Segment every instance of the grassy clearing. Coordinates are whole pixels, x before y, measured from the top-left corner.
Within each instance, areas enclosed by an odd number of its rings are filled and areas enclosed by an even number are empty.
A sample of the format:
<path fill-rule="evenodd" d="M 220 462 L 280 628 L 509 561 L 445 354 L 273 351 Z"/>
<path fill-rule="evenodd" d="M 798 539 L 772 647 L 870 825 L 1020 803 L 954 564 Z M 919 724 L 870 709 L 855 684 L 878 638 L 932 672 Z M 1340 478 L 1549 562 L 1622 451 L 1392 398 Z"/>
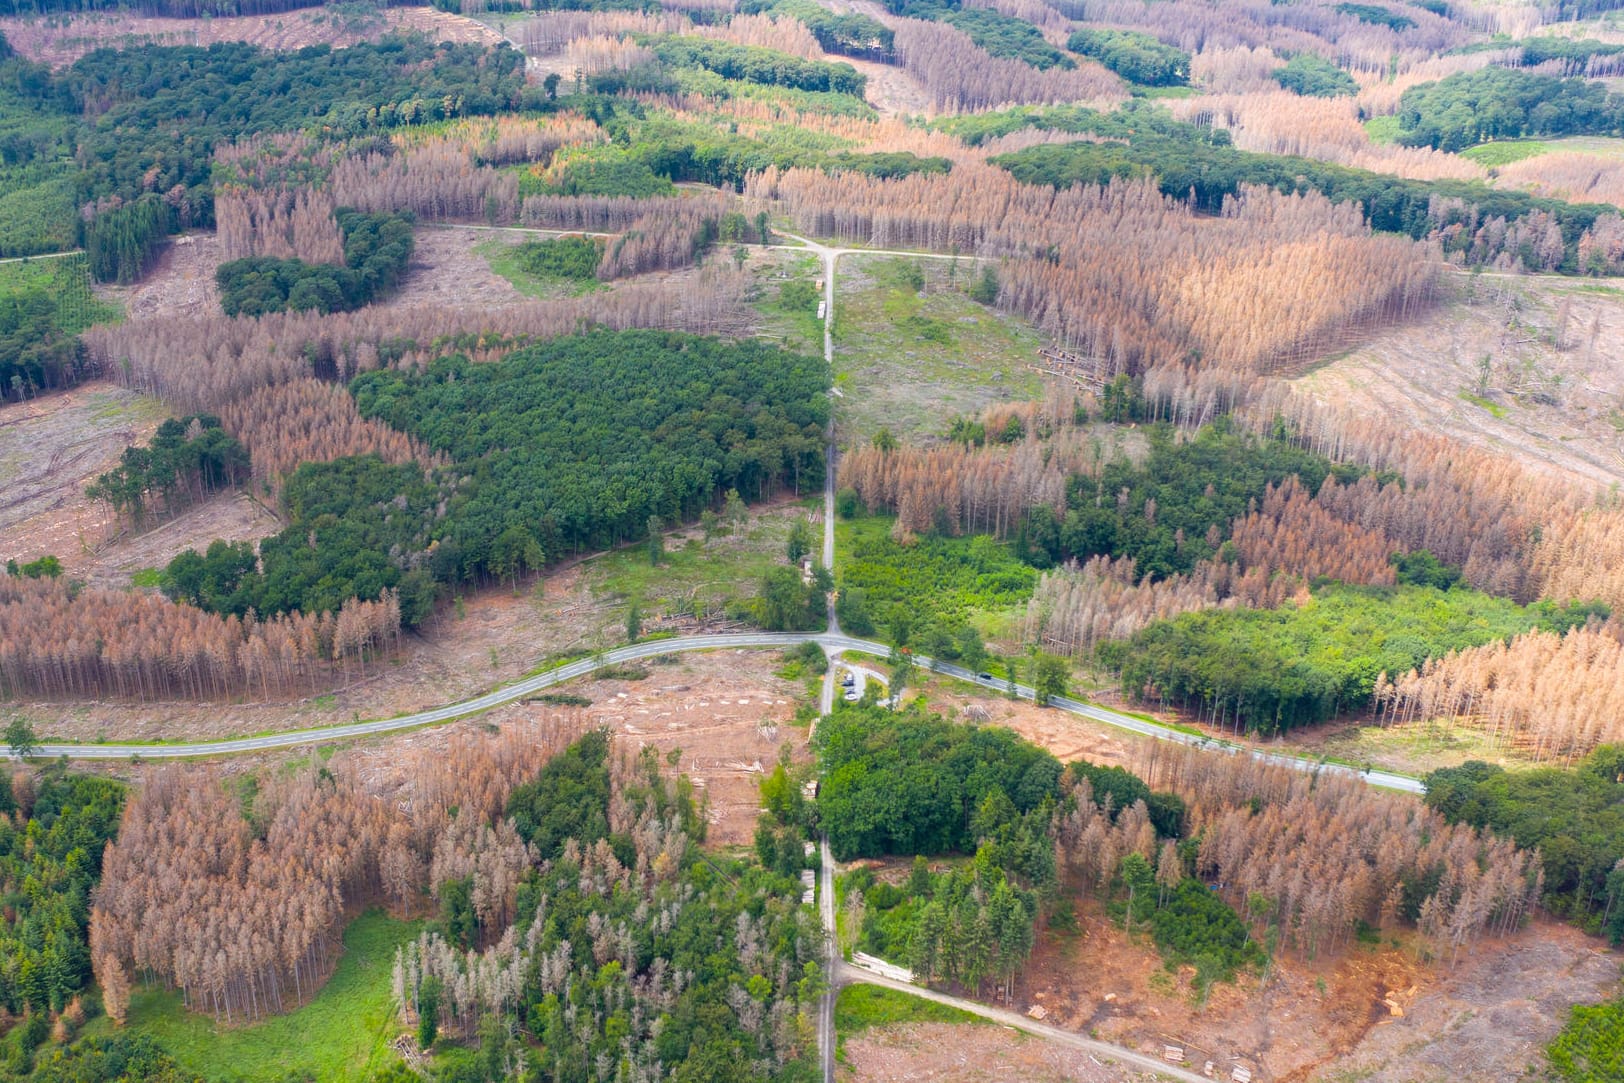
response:
<path fill-rule="evenodd" d="M 1377 116 L 1364 121 L 1364 127 L 1368 137 L 1372 143 L 1382 145 L 1395 143 L 1401 129 L 1401 125 L 1397 116 Z"/>
<path fill-rule="evenodd" d="M 886 988 L 855 983 L 842 989 L 837 998 L 835 1008 L 835 1031 L 842 1039 L 871 1028 L 915 1023 L 990 1024 L 987 1020 L 968 1012 L 919 997 Z"/>
<path fill-rule="evenodd" d="M 1360 767 L 1367 765 L 1418 777 L 1434 769 L 1456 766 L 1472 758 L 1512 767 L 1533 766 L 1533 761 L 1513 748 L 1497 744 L 1483 731 L 1446 720 L 1431 720 L 1392 727 L 1354 725 L 1330 734 L 1314 745 L 1298 749 L 1306 756 L 1318 756 Z"/>
<path fill-rule="evenodd" d="M 821 262 L 814 256 L 783 251 L 761 252 L 752 250 L 747 265 L 752 271 L 754 283 L 754 308 L 761 315 L 761 336 L 781 343 L 786 349 L 821 356 L 823 347 L 823 323 L 817 316 L 817 304 L 823 294 L 816 284 L 821 276 Z"/>
<path fill-rule="evenodd" d="M 707 540 L 697 525 L 667 536 L 660 564 L 652 565 L 646 545 L 634 546 L 601 555 L 583 564 L 584 582 L 594 597 L 616 600 L 615 612 L 623 614 L 633 599 L 639 603 L 645 628 L 656 617 L 701 611 L 716 614 L 727 611 L 730 605 L 755 595 L 763 575 L 771 567 L 785 562 L 788 536 L 793 522 L 821 502 L 810 496 L 803 502 L 752 514 L 741 527 Z"/>
<path fill-rule="evenodd" d="M 524 266 L 519 251 L 526 242 L 512 243 L 499 239 L 489 239 L 475 245 L 474 252 L 486 260 L 492 272 L 509 282 L 519 292 L 525 296 L 544 299 L 578 296 L 601 288 L 601 284 L 589 281 L 585 282 L 563 277 L 542 276 L 529 273 Z"/>
<path fill-rule="evenodd" d="M 1580 153 L 1615 159 L 1624 158 L 1624 139 L 1604 136 L 1573 136 L 1557 139 L 1543 140 L 1547 153 Z"/>
<path fill-rule="evenodd" d="M 1462 150 L 1461 155 L 1487 168 L 1494 168 L 1547 153 L 1552 149 L 1549 143 L 1537 140 L 1514 140 L 1492 142 Z"/>
<path fill-rule="evenodd" d="M 98 298 L 92 292 L 87 258 L 82 252 L 59 257 L 45 257 L 0 263 L 0 298 L 37 291 L 46 293 L 55 304 L 54 327 L 65 333 L 73 334 L 95 323 L 118 320 L 122 313 L 118 305 Z"/>
<path fill-rule="evenodd" d="M 396 921 L 377 909 L 359 916 L 344 932 L 344 954 L 330 981 L 311 1002 L 296 1011 L 247 1027 L 217 1026 L 208 1016 L 185 1011 L 178 993 L 148 988 L 133 995 L 129 1026 L 148 1033 L 186 1069 L 212 1081 L 278 1081 L 288 1077 L 334 1081 L 365 1080 L 397 1059 L 388 1044 L 401 1028 L 392 1007 L 391 978 L 395 947 L 416 936 L 422 923 Z M 109 1025 L 104 1018 L 96 1020 L 86 1031 Z"/>
<path fill-rule="evenodd" d="M 977 261 L 918 260 L 864 255 L 842 257 L 835 316 L 835 380 L 842 397 L 836 400 L 836 416 L 845 442 L 867 442 L 882 426 L 900 437 L 943 434 L 956 414 L 974 413 L 997 401 L 1024 400 L 1041 396 L 1041 379 L 1033 367 L 1042 338 L 1029 325 L 970 299 L 965 292 L 981 273 Z"/>
<path fill-rule="evenodd" d="M 1135 85 L 1132 89 L 1133 96 L 1150 100 L 1170 100 L 1190 98 L 1196 96 L 1200 91 L 1194 86 L 1145 86 Z"/>

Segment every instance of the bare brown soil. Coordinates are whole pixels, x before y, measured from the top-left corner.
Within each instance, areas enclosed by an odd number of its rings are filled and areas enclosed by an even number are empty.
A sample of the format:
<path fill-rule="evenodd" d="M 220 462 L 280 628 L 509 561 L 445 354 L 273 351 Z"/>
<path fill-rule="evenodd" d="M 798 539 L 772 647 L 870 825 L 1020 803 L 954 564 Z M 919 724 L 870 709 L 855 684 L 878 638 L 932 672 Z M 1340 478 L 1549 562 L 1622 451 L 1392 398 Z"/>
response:
<path fill-rule="evenodd" d="M 651 744 L 663 757 L 680 749 L 678 771 L 690 777 L 707 801 L 710 825 L 707 846 L 749 845 L 760 809 L 759 781 L 772 768 L 786 743 L 797 761 L 809 759 L 807 729 L 788 724 L 803 689 L 772 674 L 779 657 L 772 651 L 729 651 L 681 655 L 642 665 L 642 679 L 583 679 L 558 690 L 589 698 L 593 703 L 582 711 L 593 724 L 609 728 L 616 736 L 616 747 L 632 754 Z M 393 759 L 405 750 L 441 748 L 458 734 L 507 723 L 560 709 L 538 701 L 512 704 L 486 714 L 444 726 L 366 741 L 343 755 Z"/>
<path fill-rule="evenodd" d="M 883 114 L 934 117 L 937 112 L 925 87 L 914 77 L 897 66 L 826 53 L 825 60 L 849 64 L 867 77 L 865 99 Z"/>
<path fill-rule="evenodd" d="M 993 1025 L 970 1024 L 914 1023 L 874 1029 L 845 1040 L 844 1051 L 848 1065 L 837 1074 L 839 1079 L 853 1083 L 989 1083 L 1018 1080 L 1024 1083 L 1126 1083 L 1154 1078 L 1144 1071 L 1114 1064 L 1106 1066 L 1087 1054 Z"/>
<path fill-rule="evenodd" d="M 156 400 L 115 387 L 106 381 L 92 381 L 65 392 L 0 407 L 0 562 L 13 558 L 23 562 L 54 554 L 68 571 L 81 571 L 93 563 L 93 554 L 117 527 L 110 509 L 85 497 L 84 489 L 94 478 L 115 465 L 127 445 L 147 440 L 168 412 Z"/>
<path fill-rule="evenodd" d="M 1084 759 L 1092 763 L 1134 767 L 1145 738 L 1051 708 L 1043 708 L 1025 700 L 1015 701 L 958 680 L 938 677 L 924 678 L 916 674 L 914 687 L 908 693 L 909 698 L 922 691 L 931 709 L 951 718 L 1006 727 L 1049 752 L 1063 763 Z"/>
<path fill-rule="evenodd" d="M 1016 990 L 1020 1004 L 1043 1004 L 1051 1022 L 1158 1056 L 1166 1043 L 1182 1046 L 1190 1065 L 1244 1063 L 1253 1069 L 1256 1079 L 1276 1081 L 1367 1079 L 1414 1081 L 1441 1079 L 1514 1079 L 1539 1060 L 1542 1048 L 1560 1028 L 1568 1004 L 1606 1000 L 1618 988 L 1619 956 L 1567 925 L 1541 922 L 1506 940 L 1482 942 L 1451 971 L 1446 962 L 1419 964 L 1411 945 L 1354 946 L 1328 959 L 1308 961 L 1291 954 L 1279 955 L 1265 981 L 1246 975 L 1235 984 L 1214 984 L 1204 1004 L 1198 999 L 1190 967 L 1170 976 L 1151 945 L 1133 940 L 1092 902 L 1079 909 L 1077 934 L 1043 936 Z"/>
<path fill-rule="evenodd" d="M 265 504 L 241 491 L 221 494 L 151 529 L 114 536 L 100 546 L 84 571 L 88 582 L 106 586 L 126 587 L 135 573 L 147 568 L 164 568 L 175 556 L 188 549 L 200 549 L 217 539 L 228 541 L 257 541 L 281 529 L 282 523 Z"/>
<path fill-rule="evenodd" d="M 1428 317 L 1381 334 L 1301 378 L 1297 385 L 1330 403 L 1364 409 L 1418 429 L 1431 431 L 1590 483 L 1610 485 L 1624 476 L 1624 283 L 1543 276 L 1483 276 L 1453 275 L 1443 286 L 1450 300 Z"/>
<path fill-rule="evenodd" d="M 477 22 L 427 7 L 411 7 L 352 13 L 320 8 L 273 15 L 192 19 L 153 17 L 111 12 L 45 16 L 11 16 L 0 19 L 0 31 L 21 56 L 56 67 L 65 67 L 95 48 L 140 46 L 145 44 L 205 46 L 219 42 L 244 42 L 273 50 L 292 50 L 322 43 L 340 47 L 379 39 L 392 32 L 423 32 L 438 41 L 497 43 L 501 36 Z"/>
<path fill-rule="evenodd" d="M 405 308 L 428 304 L 484 306 L 516 303 L 529 300 L 508 281 L 492 271 L 488 262 L 474 250 L 476 245 L 494 239 L 506 244 L 515 244 L 534 239 L 535 235 L 523 231 L 489 230 L 452 226 L 418 229 L 414 231 L 414 249 L 407 273 L 398 291 L 382 306 Z"/>
<path fill-rule="evenodd" d="M 1159 1056 L 1165 1043 L 1183 1046 L 1187 1059 L 1198 1069 L 1209 1059 L 1220 1065 L 1244 1063 L 1269 1080 L 1302 1079 L 1309 1070 L 1352 1047 L 1375 1020 L 1389 1015 L 1383 999 L 1396 992 L 1400 1002 L 1410 989 L 1428 982 L 1427 972 L 1405 952 L 1385 947 L 1381 952 L 1351 951 L 1329 962 L 1307 963 L 1290 956 L 1278 959 L 1265 984 L 1254 976 L 1242 976 L 1236 984 L 1214 984 L 1203 1004 L 1194 988 L 1192 967 L 1170 975 L 1149 941 L 1132 939 L 1092 901 L 1078 907 L 1075 935 L 1044 935 L 1016 989 L 1021 1004 L 1039 1003 L 1050 1013 L 1048 1022 Z"/>
<path fill-rule="evenodd" d="M 215 233 L 198 231 L 181 235 L 167 245 L 152 268 L 138 283 L 124 286 L 98 286 L 98 294 L 120 304 L 131 319 L 156 317 L 197 318 L 221 314 L 215 274 L 222 257 Z"/>
<path fill-rule="evenodd" d="M 1475 951 L 1409 1004 L 1403 1017 L 1380 1019 L 1347 1055 L 1310 1077 L 1325 1083 L 1359 1080 L 1369 1083 L 1429 1083 L 1434 1080 L 1512 1080 L 1523 1076 L 1526 1068 L 1543 1064 L 1543 1048 L 1565 1024 L 1567 1008 L 1573 1003 L 1597 1003 L 1619 994 L 1619 955 L 1569 926 L 1541 922 L 1510 941 Z"/>
<path fill-rule="evenodd" d="M 782 745 L 789 744 L 799 761 L 808 759 L 808 730 L 788 723 L 805 689 L 774 675 L 778 654 L 751 649 L 670 656 L 671 665 L 648 664 L 648 677 L 639 681 L 607 680 L 586 682 L 580 693 L 595 700 L 588 716 L 617 733 L 617 743 L 634 751 L 650 744 L 664 755 L 680 749 L 679 771 L 689 776 L 708 798 L 710 826 L 709 845 L 749 845 L 761 806 L 759 783 L 765 771 L 772 771 Z"/>

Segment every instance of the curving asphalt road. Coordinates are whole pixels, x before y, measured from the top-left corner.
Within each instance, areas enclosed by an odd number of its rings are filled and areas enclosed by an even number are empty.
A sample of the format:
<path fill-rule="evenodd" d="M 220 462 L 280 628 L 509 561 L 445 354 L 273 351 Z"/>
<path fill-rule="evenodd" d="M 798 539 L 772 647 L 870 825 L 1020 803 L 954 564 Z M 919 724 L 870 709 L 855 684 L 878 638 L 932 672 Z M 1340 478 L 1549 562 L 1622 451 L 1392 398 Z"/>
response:
<path fill-rule="evenodd" d="M 313 728 L 258 736 L 204 742 L 145 744 L 42 744 L 36 756 L 91 760 L 125 759 L 137 754 L 144 758 L 177 758 L 234 754 L 337 741 L 450 721 L 512 702 L 610 665 L 662 655 L 707 650 L 784 648 L 814 641 L 831 654 L 854 650 L 886 657 L 890 645 L 834 632 L 815 633 L 741 633 L 653 640 L 621 647 L 547 671 L 462 702 L 394 718 Z M 1263 761 L 1303 770 L 1349 775 L 1376 786 L 1418 794 L 1425 792 L 1419 779 L 1382 771 L 1361 771 L 1348 766 L 1256 750 L 1199 734 L 1191 733 L 1066 697 L 1049 697 L 1046 705 L 1090 720 L 1146 736 L 1218 752 L 1247 753 Z M 998 691 L 1008 691 L 1005 681 L 979 675 L 957 665 L 915 655 L 917 666 Z M 1016 684 L 1017 696 L 1035 699 L 1031 686 Z"/>

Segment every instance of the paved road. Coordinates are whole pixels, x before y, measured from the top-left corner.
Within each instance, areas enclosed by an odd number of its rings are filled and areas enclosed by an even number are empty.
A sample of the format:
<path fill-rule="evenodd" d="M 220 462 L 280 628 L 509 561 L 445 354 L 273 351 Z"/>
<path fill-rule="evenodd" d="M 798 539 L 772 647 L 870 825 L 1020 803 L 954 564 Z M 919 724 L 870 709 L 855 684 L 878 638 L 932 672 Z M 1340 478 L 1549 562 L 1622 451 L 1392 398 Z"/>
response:
<path fill-rule="evenodd" d="M 884 657 L 891 647 L 838 632 L 815 633 L 741 633 L 653 640 L 618 648 L 568 664 L 459 703 L 393 718 L 218 741 L 152 744 L 45 744 L 37 751 L 40 757 L 81 759 L 168 758 L 222 755 L 337 741 L 450 721 L 515 701 L 609 665 L 657 656 L 698 650 L 786 648 L 810 641 L 820 644 L 830 654 L 856 650 Z M 1270 753 L 1187 732 L 1066 697 L 1050 697 L 1048 706 L 1097 722 L 1150 737 L 1232 754 L 1246 752 L 1261 760 L 1299 769 L 1350 775 L 1377 786 L 1418 794 L 1425 791 L 1419 779 L 1380 771 L 1363 772 L 1347 766 Z M 916 655 L 918 666 L 1002 692 L 1008 690 L 1005 681 L 981 676 L 955 665 Z M 1017 683 L 1017 696 L 1033 700 L 1033 688 Z"/>
<path fill-rule="evenodd" d="M 886 977 L 875 972 L 841 961 L 836 964 L 834 985 L 859 983 L 870 984 L 902 992 L 959 1009 L 1042 1038 L 1170 1078 L 1191 1083 L 1211 1083 L 1208 1078 L 1155 1057 L 1090 1038 L 1084 1035 L 1045 1024 L 1025 1016 Z"/>
<path fill-rule="evenodd" d="M 450 721 L 515 701 L 609 665 L 694 650 L 790 647 L 815 637 L 802 633 L 742 633 L 725 635 L 681 637 L 648 641 L 617 648 L 546 671 L 463 702 L 388 719 L 320 727 L 252 737 L 203 742 L 151 744 L 42 745 L 37 754 L 42 757 L 67 756 L 72 759 L 122 759 L 137 754 L 144 758 L 170 758 L 232 754 L 343 740 Z"/>

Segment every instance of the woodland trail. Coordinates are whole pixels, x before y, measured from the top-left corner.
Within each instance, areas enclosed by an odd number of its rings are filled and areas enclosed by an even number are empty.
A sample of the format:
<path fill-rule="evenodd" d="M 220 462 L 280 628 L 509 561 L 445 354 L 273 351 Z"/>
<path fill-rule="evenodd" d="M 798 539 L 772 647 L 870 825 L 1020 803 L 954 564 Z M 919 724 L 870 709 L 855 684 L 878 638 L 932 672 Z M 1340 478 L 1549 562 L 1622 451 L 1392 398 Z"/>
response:
<path fill-rule="evenodd" d="M 1191 1083 L 1211 1083 L 1209 1078 L 1154 1057 L 1043 1023 L 1012 1011 L 995 1008 L 977 1001 L 956 997 L 928 988 L 897 980 L 849 963 L 839 962 L 836 967 L 833 985 L 871 984 L 955 1008 L 1032 1035 L 1148 1071 L 1158 1078 L 1170 1078 Z"/>

